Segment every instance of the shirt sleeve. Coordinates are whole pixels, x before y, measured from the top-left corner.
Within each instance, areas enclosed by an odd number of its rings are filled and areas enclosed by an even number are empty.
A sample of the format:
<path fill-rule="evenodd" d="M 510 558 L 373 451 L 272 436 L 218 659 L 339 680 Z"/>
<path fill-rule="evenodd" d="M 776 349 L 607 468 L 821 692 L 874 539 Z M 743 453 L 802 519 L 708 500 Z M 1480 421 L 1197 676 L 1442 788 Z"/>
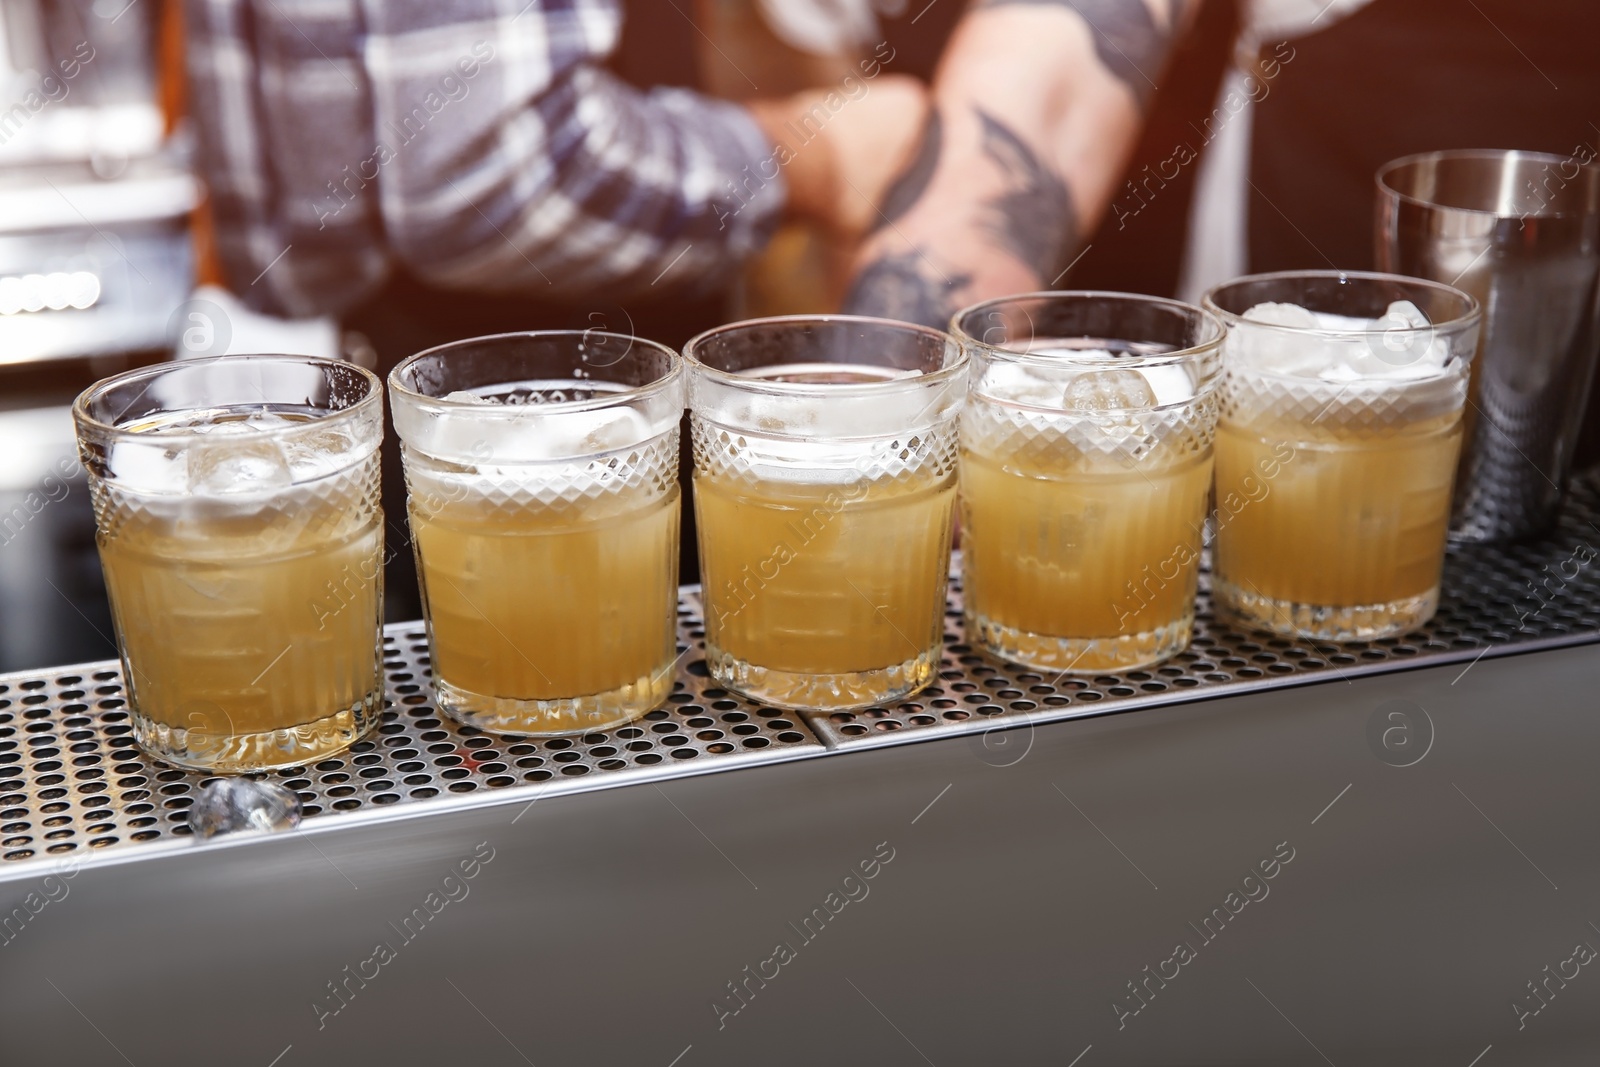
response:
<path fill-rule="evenodd" d="M 233 157 L 218 204 L 219 246 L 236 286 L 250 303 L 293 315 L 341 311 L 378 286 L 396 262 L 436 286 L 555 298 L 603 289 L 616 298 L 663 290 L 708 289 L 721 284 L 769 238 L 787 194 L 771 143 L 744 108 L 675 88 L 639 91 L 602 68 L 621 35 L 619 0 L 351 0 L 346 31 L 327 0 L 251 3 L 251 20 L 213 62 L 222 101 L 200 102 L 230 125 L 210 133 Z M 256 86 L 254 99 L 240 99 L 239 76 Z M 189 0 L 214 10 L 240 0 Z M 266 173 L 261 179 L 239 165 L 250 158 Z"/>
<path fill-rule="evenodd" d="M 681 90 L 638 91 L 598 65 L 616 46 L 622 18 L 616 0 L 515 1 L 482 24 L 479 37 L 463 37 L 459 20 L 431 26 L 440 13 L 462 9 L 430 0 L 369 0 L 365 64 L 372 81 L 375 134 L 394 151 L 379 178 L 381 219 L 392 249 L 415 274 L 438 285 L 559 296 L 604 287 L 620 296 L 666 286 L 716 286 L 765 242 L 784 201 L 782 177 L 770 163 L 774 149 L 744 108 Z M 757 193 L 748 174 L 773 173 Z"/>
<path fill-rule="evenodd" d="M 370 99 L 360 61 L 353 9 L 298 0 L 273 0 L 257 9 L 252 0 L 187 0 L 184 11 L 190 109 L 196 132 L 196 165 L 206 185 L 217 255 L 230 287 L 249 307 L 280 316 L 299 317 L 342 312 L 382 285 L 391 268 L 369 178 L 360 176 L 370 152 Z"/>

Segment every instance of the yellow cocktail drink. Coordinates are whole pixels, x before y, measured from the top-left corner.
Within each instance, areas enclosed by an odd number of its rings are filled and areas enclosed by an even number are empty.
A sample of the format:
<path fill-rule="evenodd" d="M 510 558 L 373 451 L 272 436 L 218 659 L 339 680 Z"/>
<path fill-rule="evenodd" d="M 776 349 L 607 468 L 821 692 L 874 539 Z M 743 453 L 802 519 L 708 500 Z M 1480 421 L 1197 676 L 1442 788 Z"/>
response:
<path fill-rule="evenodd" d="M 827 483 L 773 480 L 754 486 L 744 481 L 699 475 L 695 484 L 702 532 L 702 563 L 708 630 L 708 656 L 736 678 L 761 673 L 765 686 L 807 689 L 814 675 L 834 676 L 833 695 L 843 702 L 871 700 L 885 670 L 895 672 L 903 685 L 919 687 L 930 679 L 938 661 L 926 653 L 942 635 L 945 581 L 955 489 L 954 472 L 925 470 L 907 478 Z"/>
<path fill-rule="evenodd" d="M 560 733 L 599 728 L 632 718 L 658 704 L 672 687 L 676 614 L 662 608 L 675 602 L 680 496 L 675 485 L 667 492 L 636 485 L 596 497 L 549 501 L 502 491 L 492 493 L 458 476 L 436 478 L 414 468 L 411 473 L 411 518 L 433 647 L 433 666 L 442 695 L 486 726 L 499 714 L 517 720 L 519 730 Z"/>

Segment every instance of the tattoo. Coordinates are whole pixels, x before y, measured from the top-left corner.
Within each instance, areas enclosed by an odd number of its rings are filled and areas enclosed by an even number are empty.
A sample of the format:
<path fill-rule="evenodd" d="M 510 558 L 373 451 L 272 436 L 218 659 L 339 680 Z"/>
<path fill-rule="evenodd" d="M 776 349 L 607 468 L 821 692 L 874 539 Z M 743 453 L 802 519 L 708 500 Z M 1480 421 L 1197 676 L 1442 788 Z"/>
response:
<path fill-rule="evenodd" d="M 897 220 L 913 207 L 922 196 L 930 183 L 942 151 L 943 123 L 937 108 L 930 110 L 922 132 L 916 154 L 891 184 L 881 207 L 881 216 L 873 227 L 873 232 Z"/>
<path fill-rule="evenodd" d="M 1051 5 L 1065 8 L 1081 17 L 1089 26 L 1097 57 L 1106 70 L 1127 86 L 1142 110 L 1155 86 L 1153 75 L 1159 72 L 1171 43 L 1177 15 L 1172 0 L 1162 0 L 1167 16 L 1165 26 L 1157 24 L 1146 0 L 978 0 L 975 7 L 988 8 L 1012 4 Z"/>
<path fill-rule="evenodd" d="M 845 313 L 872 315 L 945 329 L 951 314 L 962 305 L 958 295 L 972 283 L 972 274 L 936 277 L 920 251 L 913 250 L 902 254 L 884 256 L 867 265 L 855 279 L 843 303 Z"/>
<path fill-rule="evenodd" d="M 975 109 L 982 126 L 982 151 L 997 165 L 1006 180 L 1006 189 L 984 203 L 985 213 L 982 224 L 1001 246 L 1048 283 L 1062 257 L 1063 250 L 1077 244 L 1076 219 L 1068 187 L 1013 130 L 981 109 Z"/>

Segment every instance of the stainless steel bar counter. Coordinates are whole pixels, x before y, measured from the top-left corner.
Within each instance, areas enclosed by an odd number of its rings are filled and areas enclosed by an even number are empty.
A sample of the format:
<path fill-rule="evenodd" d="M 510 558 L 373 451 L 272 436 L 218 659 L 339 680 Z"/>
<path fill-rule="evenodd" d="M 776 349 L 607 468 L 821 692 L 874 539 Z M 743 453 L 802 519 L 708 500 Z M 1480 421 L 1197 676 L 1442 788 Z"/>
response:
<path fill-rule="evenodd" d="M 1367 645 L 1307 644 L 1228 630 L 1205 609 L 1193 648 L 1161 669 L 1085 679 L 1043 677 L 982 659 L 961 643 L 959 581 L 952 587 L 944 668 L 935 686 L 898 705 L 806 719 L 707 688 L 695 589 L 681 597 L 679 682 L 668 704 L 627 727 L 571 739 L 514 740 L 451 726 L 430 705 L 425 637 L 417 625 L 390 627 L 386 650 L 390 703 L 377 734 L 338 758 L 270 776 L 300 793 L 307 816 L 297 831 L 195 840 L 185 815 L 205 777 L 155 765 L 133 748 L 117 665 L 101 663 L 0 677 L 0 1064 L 656 1063 L 697 1064 L 1543 1064 L 1590 1063 L 1600 1042 L 1600 978 L 1585 977 L 1600 945 L 1600 784 L 1595 776 L 1600 583 L 1593 567 L 1600 493 L 1584 482 L 1555 537 L 1537 544 L 1452 550 L 1440 614 L 1423 632 Z"/>

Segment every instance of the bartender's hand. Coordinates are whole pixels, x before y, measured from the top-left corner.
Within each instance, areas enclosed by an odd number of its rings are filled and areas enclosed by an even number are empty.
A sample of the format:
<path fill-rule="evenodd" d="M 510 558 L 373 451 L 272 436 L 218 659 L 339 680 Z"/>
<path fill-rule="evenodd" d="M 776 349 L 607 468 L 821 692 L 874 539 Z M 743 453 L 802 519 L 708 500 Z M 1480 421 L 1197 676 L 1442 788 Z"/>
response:
<path fill-rule="evenodd" d="M 776 147 L 789 189 L 789 211 L 794 215 L 820 223 L 845 240 L 859 239 L 878 220 L 877 207 L 892 180 L 904 170 L 917 144 L 928 110 L 928 94 L 921 82 L 911 76 L 884 74 L 863 83 L 864 91 L 852 99 L 832 88 L 814 89 L 781 99 L 749 101 L 747 105 Z M 831 93 L 844 104 L 830 114 L 826 103 Z"/>
<path fill-rule="evenodd" d="M 879 223 L 861 247 L 843 310 L 945 327 L 952 312 L 978 300 L 1053 286 L 1105 211 L 1141 129 L 1145 104 L 1192 0 L 976 0 L 952 36 L 934 81 L 929 117 L 910 162 L 887 190 Z"/>

